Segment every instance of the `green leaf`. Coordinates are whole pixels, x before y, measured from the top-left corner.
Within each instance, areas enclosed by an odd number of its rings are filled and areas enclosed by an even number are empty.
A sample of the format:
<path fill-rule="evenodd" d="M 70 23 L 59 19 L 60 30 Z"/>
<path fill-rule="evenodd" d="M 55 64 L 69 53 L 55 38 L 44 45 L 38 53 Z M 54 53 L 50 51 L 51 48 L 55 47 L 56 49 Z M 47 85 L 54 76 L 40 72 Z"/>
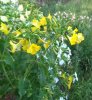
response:
<path fill-rule="evenodd" d="M 20 91 L 18 91 L 21 98 L 25 95 L 26 92 L 25 87 L 26 84 L 24 83 L 26 83 L 24 79 L 20 78 L 18 84 L 18 90 Z"/>
<path fill-rule="evenodd" d="M 4 60 L 7 65 L 11 65 L 12 66 L 14 62 L 14 58 L 12 56 L 9 52 L 6 52 L 4 59 Z"/>

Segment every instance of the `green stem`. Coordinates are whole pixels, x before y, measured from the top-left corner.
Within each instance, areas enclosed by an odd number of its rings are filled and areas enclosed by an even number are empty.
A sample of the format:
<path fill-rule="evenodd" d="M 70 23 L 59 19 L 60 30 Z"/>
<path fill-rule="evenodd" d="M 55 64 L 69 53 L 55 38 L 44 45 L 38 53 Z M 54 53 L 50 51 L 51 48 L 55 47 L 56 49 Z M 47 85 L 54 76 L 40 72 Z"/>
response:
<path fill-rule="evenodd" d="M 4 65 L 2 63 L 2 69 L 3 67 L 4 74 L 6 78 L 12 87 L 13 88 L 14 88 L 10 79 L 8 75 Z"/>
<path fill-rule="evenodd" d="M 25 72 L 24 77 L 24 81 L 28 75 L 30 67 L 30 64 L 29 64 Z"/>

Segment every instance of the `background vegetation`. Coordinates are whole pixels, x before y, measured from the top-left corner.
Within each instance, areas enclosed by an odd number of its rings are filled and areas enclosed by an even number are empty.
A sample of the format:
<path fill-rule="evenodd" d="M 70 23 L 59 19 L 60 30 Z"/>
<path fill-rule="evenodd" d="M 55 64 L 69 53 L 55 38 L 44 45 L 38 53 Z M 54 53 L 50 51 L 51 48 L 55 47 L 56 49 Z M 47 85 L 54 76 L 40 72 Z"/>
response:
<path fill-rule="evenodd" d="M 92 100 L 92 0 L 68 0 L 65 2 L 61 2 L 63 1 L 56 3 L 56 1 L 55 0 L 51 0 L 53 1 L 49 2 L 43 6 L 42 5 L 41 10 L 45 13 L 43 14 L 48 14 L 46 13 L 51 12 L 53 14 L 58 11 L 63 12 L 63 11 L 65 12 L 69 12 L 69 11 L 76 14 L 77 16 L 81 16 L 81 15 L 85 16 L 89 16 L 91 19 L 91 21 L 89 22 L 85 20 L 84 21 L 81 27 L 80 26 L 80 30 L 84 32 L 85 36 L 85 41 L 84 43 L 80 45 L 80 49 L 78 48 L 74 48 L 73 46 L 72 51 L 73 53 L 74 51 L 74 56 L 72 58 L 73 63 L 77 70 L 79 78 L 79 82 L 75 84 L 71 90 L 70 95 L 70 96 L 69 100 Z M 79 27 L 78 24 L 77 27 Z"/>
<path fill-rule="evenodd" d="M 76 67 L 76 72 L 78 73 L 79 81 L 74 85 L 73 86 L 71 90 L 70 89 L 70 93 L 69 100 L 92 100 L 92 19 L 91 21 L 87 21 L 85 19 L 81 25 L 80 25 L 77 23 L 71 23 L 78 27 L 78 29 L 84 33 L 85 37 L 85 41 L 81 44 L 80 43 L 79 47 L 71 47 L 73 54 L 72 58 L 73 66 Z M 57 0 L 59 1 L 55 0 L 41 0 L 43 1 L 37 0 L 38 1 L 34 0 L 19 0 L 21 4 L 22 3 L 24 3 L 25 4 L 29 2 L 31 2 L 35 3 L 37 7 L 40 7 L 40 10 L 45 14 L 43 15 L 47 15 L 49 11 L 52 15 L 55 13 L 59 11 L 62 13 L 63 12 L 70 12 L 75 13 L 77 17 L 84 16 L 88 16 L 91 20 L 92 18 L 92 0 Z"/>

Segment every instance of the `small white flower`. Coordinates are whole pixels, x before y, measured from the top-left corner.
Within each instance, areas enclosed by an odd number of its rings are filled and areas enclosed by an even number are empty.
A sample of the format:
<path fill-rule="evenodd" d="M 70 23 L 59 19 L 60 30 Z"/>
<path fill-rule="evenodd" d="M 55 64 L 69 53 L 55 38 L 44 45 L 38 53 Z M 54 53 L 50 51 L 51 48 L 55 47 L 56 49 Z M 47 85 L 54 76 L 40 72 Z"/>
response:
<path fill-rule="evenodd" d="M 24 9 L 22 4 L 20 5 L 19 5 L 18 9 L 20 12 L 24 10 L 22 9 Z"/>
<path fill-rule="evenodd" d="M 61 41 L 62 39 L 62 43 L 64 41 L 64 37 L 62 35 Z"/>
<path fill-rule="evenodd" d="M 56 85 L 52 85 L 52 89 L 54 90 L 55 86 Z"/>
<path fill-rule="evenodd" d="M 76 16 L 75 18 L 75 14 L 73 15 L 72 16 L 71 20 L 75 20 Z"/>
<path fill-rule="evenodd" d="M 64 57 L 66 57 L 67 59 L 68 55 L 69 54 L 64 53 Z"/>
<path fill-rule="evenodd" d="M 61 55 L 63 51 L 60 49 L 57 56 L 59 58 L 61 58 Z"/>
<path fill-rule="evenodd" d="M 29 16 L 31 12 L 26 10 L 25 15 L 28 19 L 28 15 Z"/>
<path fill-rule="evenodd" d="M 57 13 L 53 14 L 56 16 L 57 16 Z"/>
<path fill-rule="evenodd" d="M 68 47 L 67 49 L 70 57 L 72 54 L 70 48 Z"/>
<path fill-rule="evenodd" d="M 57 73 L 60 75 L 63 73 L 60 71 Z"/>
<path fill-rule="evenodd" d="M 65 53 L 64 52 L 64 57 L 65 57 L 69 60 L 70 59 L 70 55 Z"/>
<path fill-rule="evenodd" d="M 82 16 L 80 16 L 80 19 L 83 20 L 85 18 Z"/>
<path fill-rule="evenodd" d="M 60 10 L 58 13 L 60 14 Z"/>
<path fill-rule="evenodd" d="M 74 74 L 73 83 L 76 81 L 78 81 L 78 77 L 76 71 Z"/>
<path fill-rule="evenodd" d="M 55 84 L 56 83 L 60 80 L 56 77 L 54 79 Z"/>
<path fill-rule="evenodd" d="M 54 68 L 50 67 L 49 66 L 48 71 L 50 71 Z"/>
<path fill-rule="evenodd" d="M 68 46 L 64 43 L 62 43 L 61 47 L 64 48 L 66 48 Z"/>
<path fill-rule="evenodd" d="M 38 53 L 36 56 L 39 60 L 39 56 L 40 57 Z"/>
<path fill-rule="evenodd" d="M 64 60 L 60 60 L 59 63 L 60 67 L 61 66 L 66 63 L 64 61 Z"/>
<path fill-rule="evenodd" d="M 25 19 L 24 15 L 21 14 L 20 16 L 20 20 L 24 22 L 26 21 L 26 17 Z"/>
<path fill-rule="evenodd" d="M 85 17 L 88 19 L 89 19 L 89 16 Z"/>
<path fill-rule="evenodd" d="M 8 18 L 5 16 L 0 16 L 0 19 L 4 22 L 8 22 Z"/>
<path fill-rule="evenodd" d="M 6 4 L 10 2 L 10 0 L 0 0 L 2 3 Z"/>
<path fill-rule="evenodd" d="M 55 32 L 52 32 L 52 34 L 55 34 Z"/>

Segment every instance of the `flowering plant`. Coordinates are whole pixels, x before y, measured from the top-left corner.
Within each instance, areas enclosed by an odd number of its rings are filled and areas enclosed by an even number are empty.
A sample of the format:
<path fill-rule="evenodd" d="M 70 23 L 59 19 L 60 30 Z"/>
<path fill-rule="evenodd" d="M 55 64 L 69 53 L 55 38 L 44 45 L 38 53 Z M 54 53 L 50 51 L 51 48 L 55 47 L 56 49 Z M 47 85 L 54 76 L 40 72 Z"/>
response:
<path fill-rule="evenodd" d="M 0 36 L 0 63 L 1 67 L 0 74 L 1 72 L 3 78 L 1 79 L 0 86 L 1 91 L 0 95 L 3 99 L 3 97 L 7 98 L 11 98 L 11 96 L 17 98 L 21 100 L 30 100 L 28 99 L 35 100 L 58 100 L 62 97 L 66 98 L 66 96 L 71 88 L 72 82 L 73 84 L 76 80 L 78 81 L 77 75 L 72 66 L 71 59 L 71 51 L 67 44 L 68 41 L 71 45 L 79 44 L 84 40 L 84 36 L 80 32 L 79 34 L 78 29 L 74 29 L 70 26 L 68 26 L 67 21 L 62 19 L 58 19 L 57 17 L 53 16 L 49 13 L 48 16 L 44 16 L 42 12 L 35 8 L 33 4 L 29 4 L 25 6 L 21 5 L 17 3 L 13 4 L 14 3 L 5 3 L 5 4 L 1 2 L 0 5 Z M 4 92 L 3 88 L 7 88 Z M 65 33 L 68 32 L 68 34 Z"/>

